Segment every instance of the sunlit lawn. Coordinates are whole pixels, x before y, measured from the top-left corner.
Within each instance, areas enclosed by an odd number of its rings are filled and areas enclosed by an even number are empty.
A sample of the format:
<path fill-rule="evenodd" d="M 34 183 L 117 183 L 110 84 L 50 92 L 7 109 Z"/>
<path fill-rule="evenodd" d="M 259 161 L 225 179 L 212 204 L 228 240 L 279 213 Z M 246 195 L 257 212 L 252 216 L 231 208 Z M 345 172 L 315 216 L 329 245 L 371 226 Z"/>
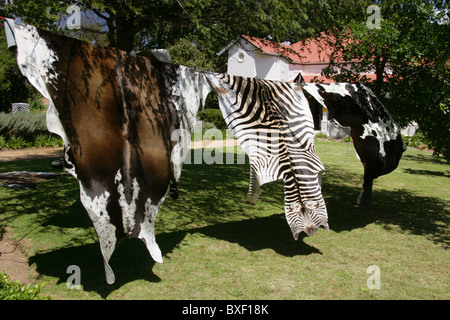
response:
<path fill-rule="evenodd" d="M 104 278 L 103 265 L 96 234 L 79 200 L 77 180 L 69 176 L 38 183 L 39 190 L 16 190 L 0 187 L 0 226 L 7 229 L 17 242 L 21 238 L 21 248 L 29 258 L 30 267 L 36 268 L 39 278 L 29 280 L 43 283 L 42 290 L 56 299 L 338 299 L 450 299 L 449 240 L 450 166 L 442 159 L 433 158 L 431 154 L 408 149 L 394 173 L 379 178 L 374 182 L 373 205 L 369 208 L 360 208 L 354 204 L 361 187 L 363 169 L 352 146 L 345 143 L 319 141 L 316 145 L 318 153 L 327 170 L 323 180 L 323 194 L 328 206 L 330 233 L 322 229 L 313 237 L 302 236 L 297 242 L 293 239 L 283 213 L 283 187 L 281 181 L 264 185 L 262 195 L 255 206 L 245 204 L 249 172 L 248 160 L 245 164 L 190 164 L 184 166 L 179 188 L 180 196 L 178 200 L 167 199 L 161 207 L 156 224 L 157 240 L 163 254 L 164 264 L 154 264 L 140 239 L 123 240 L 110 261 L 117 278 L 115 285 L 107 285 Z M 49 159 L 0 163 L 0 172 L 19 171 L 52 171 Z M 80 266 L 82 290 L 69 290 L 66 285 L 69 275 L 66 271 L 69 265 Z M 368 289 L 366 269 L 372 265 L 380 267 L 381 289 Z"/>

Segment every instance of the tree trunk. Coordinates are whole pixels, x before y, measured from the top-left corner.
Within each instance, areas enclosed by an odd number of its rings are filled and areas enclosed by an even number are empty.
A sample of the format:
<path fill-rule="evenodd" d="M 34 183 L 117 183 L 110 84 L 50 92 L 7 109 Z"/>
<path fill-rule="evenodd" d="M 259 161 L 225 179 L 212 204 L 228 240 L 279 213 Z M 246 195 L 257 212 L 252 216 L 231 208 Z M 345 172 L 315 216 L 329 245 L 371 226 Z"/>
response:
<path fill-rule="evenodd" d="M 134 38 L 137 32 L 136 30 L 135 21 L 134 17 L 126 18 L 120 16 L 116 16 L 111 10 L 105 9 L 109 16 L 109 18 L 105 18 L 108 27 L 108 31 L 107 35 L 110 47 L 116 47 L 119 49 L 130 52 L 134 49 Z"/>
<path fill-rule="evenodd" d="M 375 71 L 376 75 L 375 86 L 374 90 L 377 97 L 381 98 L 381 94 L 383 85 L 383 81 L 384 71 L 386 64 L 386 60 L 381 56 L 377 56 L 375 59 Z"/>
<path fill-rule="evenodd" d="M 115 47 L 116 45 L 115 28 L 112 22 L 112 20 L 107 20 L 108 30 L 107 35 L 108 41 L 108 45 L 111 47 Z"/>
<path fill-rule="evenodd" d="M 132 21 L 123 21 L 117 22 L 116 20 L 116 44 L 117 48 L 126 51 L 131 52 L 134 48 L 134 39 L 136 32 L 132 29 L 134 29 L 134 26 Z"/>

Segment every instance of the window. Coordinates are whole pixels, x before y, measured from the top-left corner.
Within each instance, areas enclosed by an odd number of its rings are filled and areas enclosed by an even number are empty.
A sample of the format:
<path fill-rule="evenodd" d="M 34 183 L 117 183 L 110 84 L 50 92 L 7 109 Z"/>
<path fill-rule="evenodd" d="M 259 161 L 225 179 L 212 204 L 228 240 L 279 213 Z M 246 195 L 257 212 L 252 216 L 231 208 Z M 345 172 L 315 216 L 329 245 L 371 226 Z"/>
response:
<path fill-rule="evenodd" d="M 243 50 L 241 49 L 239 49 L 237 58 L 238 62 L 242 63 L 243 62 L 245 58 L 245 54 Z"/>

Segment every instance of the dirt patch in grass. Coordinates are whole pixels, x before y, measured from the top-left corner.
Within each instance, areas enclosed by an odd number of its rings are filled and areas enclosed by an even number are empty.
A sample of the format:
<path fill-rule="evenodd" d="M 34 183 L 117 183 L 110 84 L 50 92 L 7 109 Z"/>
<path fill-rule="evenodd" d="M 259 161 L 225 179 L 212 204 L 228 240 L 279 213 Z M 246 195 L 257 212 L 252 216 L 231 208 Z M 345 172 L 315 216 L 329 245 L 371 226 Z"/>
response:
<path fill-rule="evenodd" d="M 0 150 L 0 162 L 4 162 L 24 160 L 45 159 L 50 159 L 57 158 L 61 157 L 63 150 L 62 146 L 59 148 L 36 148 L 28 149 L 6 150 Z"/>
<path fill-rule="evenodd" d="M 0 237 L 0 272 L 6 273 L 11 281 L 18 281 L 25 284 L 35 279 L 37 275 L 36 271 L 29 267 L 28 260 L 26 256 L 22 252 L 20 249 L 21 244 L 15 242 L 9 238 L 8 234 L 3 233 Z"/>
<path fill-rule="evenodd" d="M 37 275 L 35 271 L 29 267 L 28 260 L 20 249 L 20 245 L 25 245 L 21 242 L 27 240 L 25 239 L 18 243 L 15 242 L 9 237 L 7 232 L 0 230 L 0 272 L 3 272 L 9 275 L 10 280 L 16 280 L 22 283 L 27 283 L 35 279 Z M 0 162 L 5 162 L 25 160 L 46 159 L 58 159 L 62 154 L 63 148 L 34 148 L 30 149 L 6 150 L 0 150 Z"/>

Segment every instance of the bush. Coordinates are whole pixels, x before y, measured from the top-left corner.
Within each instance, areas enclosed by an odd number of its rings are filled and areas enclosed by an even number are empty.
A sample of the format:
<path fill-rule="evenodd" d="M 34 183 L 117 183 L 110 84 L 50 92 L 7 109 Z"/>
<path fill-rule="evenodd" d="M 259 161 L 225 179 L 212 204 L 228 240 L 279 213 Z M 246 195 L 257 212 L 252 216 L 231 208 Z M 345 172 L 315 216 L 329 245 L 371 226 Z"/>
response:
<path fill-rule="evenodd" d="M 206 122 L 210 122 L 214 124 L 216 128 L 221 129 L 219 130 L 227 129 L 227 126 L 222 115 L 222 113 L 220 109 L 206 109 L 203 111 L 199 111 L 198 114 L 199 119 Z"/>
<path fill-rule="evenodd" d="M 38 94 L 37 94 L 27 100 L 30 106 L 30 110 L 33 112 L 39 112 L 46 111 L 46 107 L 43 103 L 42 98 L 43 97 Z"/>
<path fill-rule="evenodd" d="M 315 137 L 317 139 L 327 139 L 327 134 L 325 133 L 319 132 L 321 133 L 316 134 Z"/>
<path fill-rule="evenodd" d="M 62 140 L 59 136 L 49 133 L 45 134 L 40 134 L 35 138 L 33 143 L 33 147 L 58 147 L 62 146 Z"/>
<path fill-rule="evenodd" d="M 46 126 L 46 114 L 42 112 L 35 113 L 25 112 L 17 112 L 15 113 L 0 113 L 0 149 L 17 149 L 35 147 L 55 147 L 62 146 L 62 139 L 58 136 L 49 132 Z"/>
<path fill-rule="evenodd" d="M 17 281 L 9 281 L 9 275 L 2 273 L 0 273 L 0 300 L 49 300 L 51 297 L 46 296 L 41 293 L 41 289 L 39 285 L 33 285 L 29 284 L 27 285 L 21 284 Z"/>
<path fill-rule="evenodd" d="M 402 139 L 406 147 L 414 148 L 416 149 L 423 145 L 425 145 L 430 148 L 430 143 L 426 138 L 424 134 L 420 130 L 417 130 L 413 136 L 402 136 Z"/>
<path fill-rule="evenodd" d="M 14 113 L 0 113 L 0 135 L 4 136 L 8 138 L 13 137 L 21 137 L 26 140 L 30 140 L 33 136 L 44 133 L 48 133 L 45 120 L 46 114 L 44 113 L 35 113 L 35 114 L 28 112 L 18 112 Z"/>
<path fill-rule="evenodd" d="M 14 136 L 7 140 L 6 144 L 6 148 L 9 149 L 16 149 L 31 148 L 33 144 L 27 141 L 23 138 L 21 136 L 17 137 Z"/>
<path fill-rule="evenodd" d="M 27 101 L 31 94 L 36 91 L 22 74 L 19 69 L 17 63 L 16 56 L 9 51 L 6 45 L 5 31 L 4 27 L 0 27 L 0 111 L 11 111 L 11 104 L 15 102 Z"/>

